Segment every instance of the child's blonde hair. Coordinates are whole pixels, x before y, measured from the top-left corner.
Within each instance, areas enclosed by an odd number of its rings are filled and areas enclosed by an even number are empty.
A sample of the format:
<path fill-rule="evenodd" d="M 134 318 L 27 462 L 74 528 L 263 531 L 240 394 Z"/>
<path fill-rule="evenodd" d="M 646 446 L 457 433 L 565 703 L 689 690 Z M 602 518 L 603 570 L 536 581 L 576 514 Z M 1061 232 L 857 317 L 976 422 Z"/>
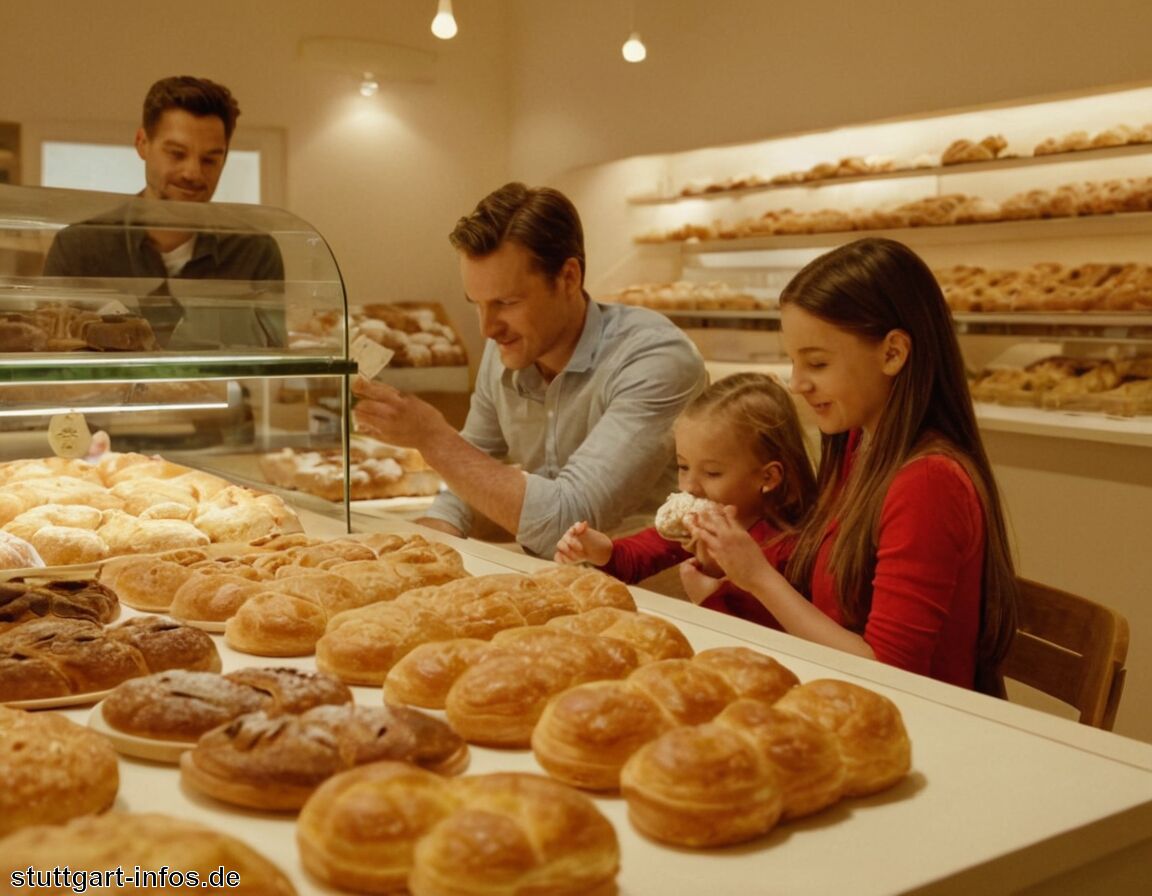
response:
<path fill-rule="evenodd" d="M 721 417 L 735 438 L 745 438 L 761 463 L 779 462 L 782 466 L 782 482 L 777 488 L 761 495 L 764 516 L 781 528 L 797 528 L 816 499 L 816 482 L 801 426 L 792 399 L 781 383 L 771 376 L 750 371 L 725 377 L 710 385 L 683 410 L 682 417 Z"/>

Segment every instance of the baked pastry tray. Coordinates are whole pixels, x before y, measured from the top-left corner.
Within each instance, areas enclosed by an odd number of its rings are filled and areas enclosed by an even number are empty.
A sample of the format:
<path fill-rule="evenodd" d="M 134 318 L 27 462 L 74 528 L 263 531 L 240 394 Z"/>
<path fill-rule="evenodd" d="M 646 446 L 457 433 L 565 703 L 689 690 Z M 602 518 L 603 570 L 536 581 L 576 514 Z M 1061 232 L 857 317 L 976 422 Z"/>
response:
<path fill-rule="evenodd" d="M 117 730 L 108 724 L 103 714 L 103 700 L 92 708 L 88 717 L 88 726 L 107 737 L 117 751 L 123 755 L 146 760 L 171 764 L 177 764 L 182 753 L 195 746 L 195 741 L 179 741 L 142 737 Z"/>

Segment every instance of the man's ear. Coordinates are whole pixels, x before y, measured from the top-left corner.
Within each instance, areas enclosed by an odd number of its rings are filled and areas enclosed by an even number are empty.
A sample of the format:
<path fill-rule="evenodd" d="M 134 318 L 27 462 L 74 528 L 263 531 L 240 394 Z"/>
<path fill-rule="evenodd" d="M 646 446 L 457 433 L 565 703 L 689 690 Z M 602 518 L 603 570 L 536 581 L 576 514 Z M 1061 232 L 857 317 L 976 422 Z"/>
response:
<path fill-rule="evenodd" d="M 136 132 L 134 143 L 138 155 L 141 159 L 145 159 L 145 152 L 144 148 L 148 140 L 147 135 L 143 127 L 139 127 Z"/>
<path fill-rule="evenodd" d="M 560 270 L 558 279 L 561 281 L 566 291 L 582 294 L 581 271 L 579 260 L 574 257 L 568 257 Z"/>
<path fill-rule="evenodd" d="M 905 330 L 895 329 L 887 333 L 882 343 L 882 370 L 886 375 L 895 376 L 902 370 L 908 359 L 912 348 L 910 335 Z"/>

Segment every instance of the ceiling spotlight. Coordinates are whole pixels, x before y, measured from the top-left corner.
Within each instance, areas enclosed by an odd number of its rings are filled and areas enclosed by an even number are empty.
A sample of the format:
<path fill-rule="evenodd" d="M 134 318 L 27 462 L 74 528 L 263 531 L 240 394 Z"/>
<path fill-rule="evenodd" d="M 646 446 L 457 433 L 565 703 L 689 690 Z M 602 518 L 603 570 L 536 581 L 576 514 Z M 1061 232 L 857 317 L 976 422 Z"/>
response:
<path fill-rule="evenodd" d="M 453 13 L 451 0 L 438 0 L 437 12 L 431 24 L 431 31 L 438 38 L 445 40 L 453 38 L 459 32 Z"/>
<path fill-rule="evenodd" d="M 359 87 L 359 91 L 362 96 L 369 97 L 374 95 L 378 92 L 380 84 L 373 74 L 369 72 L 365 72 Z"/>
<path fill-rule="evenodd" d="M 639 35 L 638 32 L 633 31 L 622 47 L 622 53 L 623 57 L 627 62 L 634 63 L 645 61 L 647 53 L 646 48 Z"/>

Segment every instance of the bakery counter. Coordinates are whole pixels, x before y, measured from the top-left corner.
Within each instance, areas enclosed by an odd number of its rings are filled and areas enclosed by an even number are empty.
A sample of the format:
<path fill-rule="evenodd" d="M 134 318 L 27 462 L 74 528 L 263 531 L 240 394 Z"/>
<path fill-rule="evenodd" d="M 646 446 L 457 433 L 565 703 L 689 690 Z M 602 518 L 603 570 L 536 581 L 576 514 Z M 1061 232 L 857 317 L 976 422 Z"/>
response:
<path fill-rule="evenodd" d="M 672 849 L 645 839 L 630 824 L 621 798 L 601 795 L 595 801 L 615 827 L 622 850 L 619 891 L 624 896 L 727 892 L 832 893 L 1081 893 L 1086 879 L 1108 893 L 1143 892 L 1152 851 L 1152 747 L 855 658 L 650 592 L 633 589 L 642 610 L 674 621 L 697 649 L 744 644 L 772 655 L 806 681 L 827 676 L 855 682 L 889 696 L 901 710 L 913 747 L 912 772 L 892 789 L 870 798 L 845 800 L 809 819 L 777 826 L 769 835 L 745 845 L 715 850 Z M 309 879 L 300 866 L 294 839 L 294 817 L 231 809 L 182 788 L 175 767 L 121 756 L 119 810 L 166 812 L 190 818 L 240 837 L 280 865 L 305 895 L 335 892 Z M 530 570 L 549 564 L 497 546 L 453 538 L 398 519 L 353 515 L 353 528 L 420 533 L 458 548 L 471 574 Z M 470 774 L 499 770 L 540 771 L 531 752 L 472 748 Z M 216 635 L 225 670 L 256 664 L 313 668 L 313 658 L 263 659 L 234 652 Z M 335 520 L 307 517 L 305 523 L 312 535 L 338 535 Z M 355 687 L 356 701 L 377 706 L 383 698 L 378 688 Z M 77 707 L 57 710 L 85 723 L 92 709 Z"/>

